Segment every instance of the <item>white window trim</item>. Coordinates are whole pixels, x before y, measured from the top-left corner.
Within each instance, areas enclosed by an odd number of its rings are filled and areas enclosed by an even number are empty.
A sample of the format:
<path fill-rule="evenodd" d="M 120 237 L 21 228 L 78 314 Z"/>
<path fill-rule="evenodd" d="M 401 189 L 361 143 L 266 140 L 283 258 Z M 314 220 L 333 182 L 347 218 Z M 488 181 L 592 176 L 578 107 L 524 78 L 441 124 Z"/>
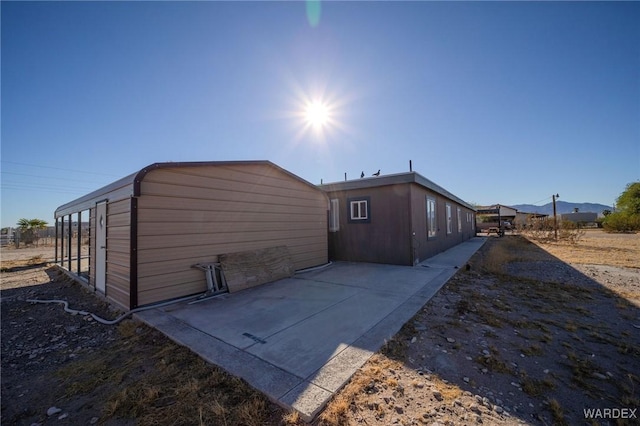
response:
<path fill-rule="evenodd" d="M 368 200 L 356 200 L 354 201 L 350 201 L 350 218 L 352 221 L 363 220 L 368 220 Z M 357 205 L 358 215 L 354 217 L 354 205 Z"/>
<path fill-rule="evenodd" d="M 457 218 L 458 232 L 461 233 L 462 231 L 462 221 L 461 210 L 458 206 L 457 208 Z"/>
<path fill-rule="evenodd" d="M 340 227 L 339 218 L 339 199 L 330 199 L 330 207 L 329 228 L 329 232 L 335 232 L 339 231 Z"/>
<path fill-rule="evenodd" d="M 427 224 L 427 237 L 430 238 L 436 237 L 437 233 L 437 216 L 436 199 L 428 196 L 426 197 L 427 209 L 426 207 Z"/>
<path fill-rule="evenodd" d="M 446 202 L 446 210 L 447 230 L 447 234 L 451 234 L 453 229 L 452 218 L 452 209 L 450 204 Z"/>

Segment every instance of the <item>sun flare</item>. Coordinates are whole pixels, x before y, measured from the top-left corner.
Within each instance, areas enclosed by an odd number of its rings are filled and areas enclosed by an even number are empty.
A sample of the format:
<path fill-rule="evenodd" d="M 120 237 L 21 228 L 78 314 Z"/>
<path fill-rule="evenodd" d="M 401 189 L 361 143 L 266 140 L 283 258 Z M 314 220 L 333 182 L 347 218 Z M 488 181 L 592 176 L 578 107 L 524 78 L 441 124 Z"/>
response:
<path fill-rule="evenodd" d="M 316 128 L 321 128 L 328 124 L 330 117 L 329 108 L 324 104 L 320 102 L 310 102 L 306 107 L 305 116 L 307 123 Z"/>

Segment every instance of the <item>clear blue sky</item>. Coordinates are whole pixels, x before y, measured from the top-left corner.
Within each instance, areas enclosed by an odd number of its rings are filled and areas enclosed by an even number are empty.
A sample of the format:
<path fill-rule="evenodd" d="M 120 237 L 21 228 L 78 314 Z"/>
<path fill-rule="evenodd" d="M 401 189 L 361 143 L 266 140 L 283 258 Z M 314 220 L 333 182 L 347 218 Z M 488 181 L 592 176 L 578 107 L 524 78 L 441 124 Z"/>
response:
<path fill-rule="evenodd" d="M 411 159 L 415 170 L 466 201 L 482 204 L 545 204 L 555 192 L 565 201 L 612 204 L 627 184 L 640 179 L 640 4 L 635 2 L 457 2 L 322 2 L 319 16 L 308 17 L 305 2 L 234 3 L 217 2 L 1 2 L 2 226 L 12 226 L 20 217 L 51 219 L 56 207 L 154 162 L 268 159 L 313 183 L 337 181 L 381 170 L 385 174 L 407 171 Z M 320 130 L 305 128 L 304 105 L 313 99 L 330 107 L 330 122 Z"/>

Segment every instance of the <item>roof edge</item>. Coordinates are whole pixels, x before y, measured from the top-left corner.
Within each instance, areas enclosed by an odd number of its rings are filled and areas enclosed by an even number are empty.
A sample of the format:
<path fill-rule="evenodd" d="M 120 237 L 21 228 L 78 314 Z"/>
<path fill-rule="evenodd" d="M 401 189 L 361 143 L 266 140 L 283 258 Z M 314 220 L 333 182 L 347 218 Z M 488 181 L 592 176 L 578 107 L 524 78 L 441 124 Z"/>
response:
<path fill-rule="evenodd" d="M 86 210 L 98 201 L 103 200 L 110 193 L 132 184 L 132 190 L 128 197 L 135 197 L 140 196 L 141 183 L 147 175 L 154 170 L 168 168 L 191 167 L 221 166 L 230 165 L 264 165 L 275 169 L 293 178 L 322 193 L 326 199 L 326 194 L 317 186 L 287 170 L 267 160 L 236 160 L 232 161 L 211 161 L 189 162 L 163 162 L 153 163 L 133 173 L 66 203 L 59 206 L 54 212 L 54 218 L 56 218 Z"/>
<path fill-rule="evenodd" d="M 476 208 L 427 178 L 414 171 L 399 173 L 359 179 L 354 179 L 341 182 L 336 182 L 319 185 L 322 190 L 328 192 L 332 191 L 349 190 L 407 183 L 413 183 L 435 192 L 476 212 Z"/>

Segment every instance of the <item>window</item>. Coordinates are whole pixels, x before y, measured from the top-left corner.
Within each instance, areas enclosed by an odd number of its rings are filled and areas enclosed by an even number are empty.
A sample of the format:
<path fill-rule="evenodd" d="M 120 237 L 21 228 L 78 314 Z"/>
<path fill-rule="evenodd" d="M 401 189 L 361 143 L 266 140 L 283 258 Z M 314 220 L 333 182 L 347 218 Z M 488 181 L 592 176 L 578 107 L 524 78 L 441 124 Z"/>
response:
<path fill-rule="evenodd" d="M 457 217 L 458 233 L 461 233 L 462 231 L 462 224 L 461 209 L 459 208 L 457 208 Z"/>
<path fill-rule="evenodd" d="M 356 199 L 348 199 L 349 209 L 349 222 L 366 223 L 370 223 L 370 201 L 369 197 L 364 197 Z"/>
<path fill-rule="evenodd" d="M 427 235 L 429 239 L 436 236 L 437 227 L 436 216 L 436 202 L 434 198 L 426 197 L 427 215 Z"/>
<path fill-rule="evenodd" d="M 447 229 L 447 234 L 451 234 L 452 232 L 452 210 L 451 205 L 447 203 L 446 205 L 446 209 Z"/>
<path fill-rule="evenodd" d="M 339 199 L 330 199 L 329 226 L 329 232 L 335 232 L 339 231 Z"/>

